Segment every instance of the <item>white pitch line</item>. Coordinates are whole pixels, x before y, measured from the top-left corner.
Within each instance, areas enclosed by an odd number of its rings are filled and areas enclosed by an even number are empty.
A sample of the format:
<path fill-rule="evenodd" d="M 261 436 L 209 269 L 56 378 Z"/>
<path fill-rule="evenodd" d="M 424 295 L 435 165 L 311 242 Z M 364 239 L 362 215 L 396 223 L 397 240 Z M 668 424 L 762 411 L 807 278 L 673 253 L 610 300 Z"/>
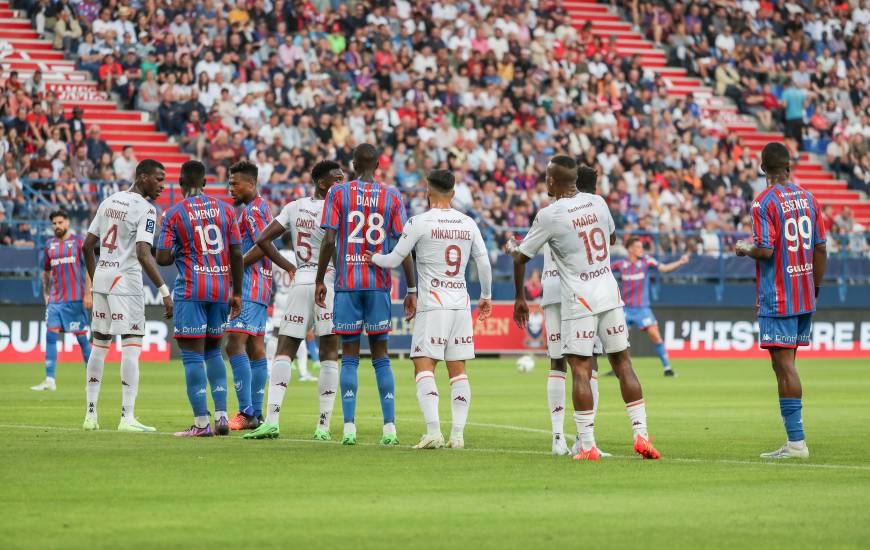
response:
<path fill-rule="evenodd" d="M 754 461 L 748 460 L 666 457 L 661 462 L 671 462 L 705 464 L 764 466 L 791 468 L 863 471 L 870 472 L 870 466 L 834 464 L 817 464 L 794 461 L 773 460 L 769 461 Z M 460 450 L 449 450 L 453 452 L 471 452 L 521 455 L 552 456 L 550 452 L 518 449 L 478 448 L 473 447 Z M 81 428 L 30 425 L 0 424 L 0 429 L 13 429 L 46 430 L 68 432 L 84 432 Z M 282 438 L 271 440 L 270 444 L 292 443 L 325 444 L 340 445 L 338 441 L 323 442 L 311 439 L 289 438 Z M 549 431 L 508 425 L 477 423 L 468 423 L 472 425 L 536 432 L 550 433 Z M 637 456 L 613 455 L 612 459 L 631 460 L 642 460 Z M 357 443 L 357 446 L 374 447 L 382 447 L 376 443 Z M 155 435 L 166 436 L 172 436 L 173 432 L 159 432 L 150 432 Z M 222 437 L 226 441 L 244 441 L 238 437 Z M 100 433 L 112 433 L 112 430 L 101 430 Z M 399 448 L 411 449 L 410 446 L 399 445 Z M 146 434 L 140 437 L 148 437 Z"/>

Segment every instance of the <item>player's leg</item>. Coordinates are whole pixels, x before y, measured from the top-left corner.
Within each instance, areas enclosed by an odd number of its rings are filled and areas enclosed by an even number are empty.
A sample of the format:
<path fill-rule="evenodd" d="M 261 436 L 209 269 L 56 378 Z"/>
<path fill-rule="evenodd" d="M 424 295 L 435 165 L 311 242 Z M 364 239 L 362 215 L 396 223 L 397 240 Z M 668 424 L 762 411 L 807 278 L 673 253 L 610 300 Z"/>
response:
<path fill-rule="evenodd" d="M 574 418 L 580 445 L 579 451 L 574 458 L 578 460 L 598 460 L 600 456 L 595 443 L 594 432 L 594 420 L 595 416 L 594 401 L 590 382 L 592 370 L 592 357 L 593 353 L 596 321 L 595 316 L 586 318 L 566 320 L 561 323 L 562 347 L 561 351 L 571 369 L 572 375 L 572 398 L 574 409 Z"/>
<path fill-rule="evenodd" d="M 110 334 L 111 326 L 111 317 L 108 302 L 106 295 L 93 292 L 93 318 L 92 327 L 93 347 L 89 357 L 86 369 L 86 401 L 87 405 L 85 420 L 82 427 L 86 430 L 99 430 L 97 407 L 104 368 L 105 358 L 110 348 L 113 338 Z"/>
<path fill-rule="evenodd" d="M 358 385 L 358 377 L 360 338 L 363 322 L 362 296 L 360 292 L 336 292 L 334 297 L 333 318 L 336 333 L 340 336 L 342 351 L 340 377 L 339 376 L 344 426 L 342 444 L 351 445 L 356 444 L 356 435 L 355 416 Z"/>
<path fill-rule="evenodd" d="M 277 344 L 276 355 L 269 381 L 268 399 L 266 409 L 266 415 L 263 422 L 254 430 L 243 436 L 244 439 L 270 439 L 280 437 L 279 423 L 280 419 L 280 412 L 287 389 L 291 380 L 292 363 L 290 359 L 297 351 L 301 343 L 301 339 L 279 334 Z M 257 352 L 255 348 L 250 345 L 254 340 L 249 340 L 249 352 L 255 356 Z"/>
<path fill-rule="evenodd" d="M 73 333 L 81 350 L 82 356 L 86 366 L 91 352 L 91 346 L 87 336 L 88 330 L 88 314 L 81 302 L 75 302 L 71 313 L 74 319 L 69 324 L 69 332 Z"/>
<path fill-rule="evenodd" d="M 567 363 L 562 355 L 561 326 L 561 307 L 558 303 L 544 306 L 545 325 L 547 333 L 547 353 L 550 360 L 550 370 L 548 374 L 546 387 L 548 406 L 551 418 L 552 440 L 552 454 L 557 455 L 567 455 L 569 451 L 564 436 L 564 423 L 566 400 L 566 389 Z"/>
<path fill-rule="evenodd" d="M 296 354 L 297 367 L 299 374 L 299 381 L 303 382 L 314 381 L 317 379 L 311 375 L 308 369 L 308 345 L 300 345 Z M 306 335 L 306 340 L 309 336 L 311 335 Z"/>
<path fill-rule="evenodd" d="M 475 358 L 473 342 L 473 323 L 470 309 L 465 310 L 448 310 L 438 312 L 442 319 L 440 323 L 445 329 L 449 330 L 444 356 L 448 372 L 451 388 L 451 433 L 448 444 L 449 448 L 464 448 L 464 429 L 466 425 L 472 397 L 469 380 L 466 370 L 466 361 L 470 360 Z"/>
<path fill-rule="evenodd" d="M 109 295 L 108 300 L 110 310 L 113 314 L 112 329 L 112 334 L 122 334 L 120 376 L 122 391 L 122 399 L 121 416 L 117 431 L 134 432 L 156 432 L 155 428 L 141 424 L 135 416 L 135 407 L 139 386 L 140 358 L 145 325 L 145 308 L 143 295 L 133 296 L 117 296 Z"/>
<path fill-rule="evenodd" d="M 250 334 L 238 331 L 231 327 L 227 331 L 227 337 L 226 352 L 229 358 L 231 368 L 238 402 L 238 411 L 230 421 L 230 430 L 242 430 L 253 429 L 257 427 L 257 423 L 252 401 L 252 376 L 250 360 L 246 352 L 247 342 Z M 243 307 L 243 314 L 245 309 L 249 302 L 244 302 Z"/>
<path fill-rule="evenodd" d="M 675 372 L 671 367 L 670 361 L 663 341 L 657 321 L 650 308 L 645 308 L 645 312 L 643 321 L 645 326 L 642 328 L 647 334 L 652 344 L 654 345 L 656 353 L 659 358 L 663 368 L 664 375 L 671 377 L 676 376 Z"/>
<path fill-rule="evenodd" d="M 398 445 L 395 422 L 395 379 L 388 353 L 389 332 L 391 328 L 391 302 L 389 293 L 385 291 L 368 291 L 363 293 L 364 308 L 363 306 L 365 329 L 368 335 L 372 358 L 379 395 L 383 418 L 383 435 L 380 443 L 386 445 Z"/>
<path fill-rule="evenodd" d="M 173 434 L 182 437 L 211 437 L 213 433 L 209 419 L 209 413 L 207 399 L 207 373 L 204 362 L 205 340 L 207 336 L 208 319 L 205 302 L 177 301 L 174 305 L 173 321 L 175 338 L 180 349 L 184 371 L 187 396 L 193 412 L 194 420 L 189 429 Z"/>
<path fill-rule="evenodd" d="M 270 362 L 270 364 L 274 362 L 276 356 L 278 345 L 279 330 L 277 324 L 273 324 L 273 328 L 269 337 L 266 343 L 266 347 L 267 357 Z"/>
<path fill-rule="evenodd" d="M 438 408 L 439 402 L 439 394 L 435 379 L 434 371 L 437 361 L 432 358 L 420 356 L 412 358 L 415 369 L 415 379 L 417 399 L 428 431 L 422 437 L 419 443 L 413 447 L 417 449 L 436 449 L 444 446 L 444 438 L 441 432 Z"/>
<path fill-rule="evenodd" d="M 60 328 L 47 328 L 45 341 L 46 345 L 45 358 L 45 379 L 40 383 L 31 387 L 31 390 L 38 391 L 42 391 L 47 390 L 52 391 L 56 391 L 56 377 L 57 349 L 58 335 L 60 332 Z"/>
<path fill-rule="evenodd" d="M 266 357 L 264 334 L 258 334 L 248 338 L 246 350 L 247 354 L 250 359 L 251 369 L 251 390 L 252 404 L 254 411 L 254 415 L 258 420 L 258 425 L 264 421 L 263 416 L 263 403 L 265 396 L 265 389 L 269 378 L 268 367 L 268 361 Z"/>
<path fill-rule="evenodd" d="M 206 374 L 214 405 L 214 431 L 216 435 L 223 436 L 229 435 L 229 425 L 227 401 L 227 393 L 228 381 L 226 365 L 221 350 L 222 338 L 210 336 L 204 339 L 204 359 L 206 367 Z M 213 307 L 220 304 L 209 304 Z"/>
<path fill-rule="evenodd" d="M 320 440 L 330 440 L 330 420 L 333 412 L 339 377 L 338 360 L 339 337 L 333 334 L 332 312 L 334 305 L 334 292 L 331 285 L 327 293 L 327 307 L 325 311 L 315 307 L 314 335 L 320 338 L 320 353 L 317 360 L 321 360 L 318 378 L 318 388 L 320 412 L 314 438 Z M 313 349 L 318 349 L 315 343 Z M 315 342 L 311 340 L 306 343 Z"/>
<path fill-rule="evenodd" d="M 319 344 L 316 332 L 315 333 L 315 337 L 310 339 L 306 339 L 306 346 L 309 360 L 312 364 L 312 369 L 319 369 L 321 360 L 319 348 Z"/>

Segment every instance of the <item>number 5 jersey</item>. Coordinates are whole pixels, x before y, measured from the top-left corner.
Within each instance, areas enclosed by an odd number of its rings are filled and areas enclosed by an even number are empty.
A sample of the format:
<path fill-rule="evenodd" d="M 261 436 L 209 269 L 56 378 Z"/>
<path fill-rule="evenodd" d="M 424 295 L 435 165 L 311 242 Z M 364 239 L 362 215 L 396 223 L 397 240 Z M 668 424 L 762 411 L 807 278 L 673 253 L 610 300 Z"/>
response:
<path fill-rule="evenodd" d="M 320 225 L 325 200 L 305 197 L 286 204 L 275 219 L 287 230 L 291 232 L 295 262 L 297 270 L 292 284 L 314 284 L 319 260 L 320 249 L 325 231 Z M 328 271 L 332 270 L 331 266 Z"/>

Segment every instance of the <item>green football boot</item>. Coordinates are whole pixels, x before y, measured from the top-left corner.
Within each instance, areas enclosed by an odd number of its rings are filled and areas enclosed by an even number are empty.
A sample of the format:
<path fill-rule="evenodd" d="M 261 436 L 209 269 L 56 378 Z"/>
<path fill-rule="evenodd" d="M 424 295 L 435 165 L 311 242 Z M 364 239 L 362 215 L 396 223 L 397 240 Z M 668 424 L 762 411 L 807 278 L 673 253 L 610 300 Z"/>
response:
<path fill-rule="evenodd" d="M 391 446 L 399 445 L 399 441 L 396 434 L 384 434 L 380 442 L 382 445 Z"/>
<path fill-rule="evenodd" d="M 273 439 L 278 438 L 280 434 L 279 425 L 276 423 L 268 423 L 264 422 L 252 431 L 242 436 L 243 439 Z"/>
<path fill-rule="evenodd" d="M 329 431 L 317 428 L 314 433 L 313 439 L 317 441 L 331 441 L 331 435 Z"/>
<path fill-rule="evenodd" d="M 356 433 L 344 433 L 341 443 L 343 445 L 356 445 L 357 442 Z"/>

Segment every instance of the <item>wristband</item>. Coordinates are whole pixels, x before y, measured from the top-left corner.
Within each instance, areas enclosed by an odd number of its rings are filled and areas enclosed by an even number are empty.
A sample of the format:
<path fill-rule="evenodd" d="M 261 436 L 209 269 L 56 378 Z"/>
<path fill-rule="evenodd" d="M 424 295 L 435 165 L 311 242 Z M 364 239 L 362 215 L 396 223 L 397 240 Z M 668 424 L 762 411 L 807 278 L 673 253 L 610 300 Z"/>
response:
<path fill-rule="evenodd" d="M 170 292 L 169 289 L 166 284 L 164 284 L 158 288 L 158 291 L 163 298 L 170 296 Z"/>
<path fill-rule="evenodd" d="M 817 286 L 815 288 L 815 298 L 818 298 L 820 290 L 820 288 L 821 287 Z"/>
<path fill-rule="evenodd" d="M 416 294 L 417 292 L 417 288 L 415 287 L 409 287 L 406 289 L 406 293 L 409 294 Z"/>

